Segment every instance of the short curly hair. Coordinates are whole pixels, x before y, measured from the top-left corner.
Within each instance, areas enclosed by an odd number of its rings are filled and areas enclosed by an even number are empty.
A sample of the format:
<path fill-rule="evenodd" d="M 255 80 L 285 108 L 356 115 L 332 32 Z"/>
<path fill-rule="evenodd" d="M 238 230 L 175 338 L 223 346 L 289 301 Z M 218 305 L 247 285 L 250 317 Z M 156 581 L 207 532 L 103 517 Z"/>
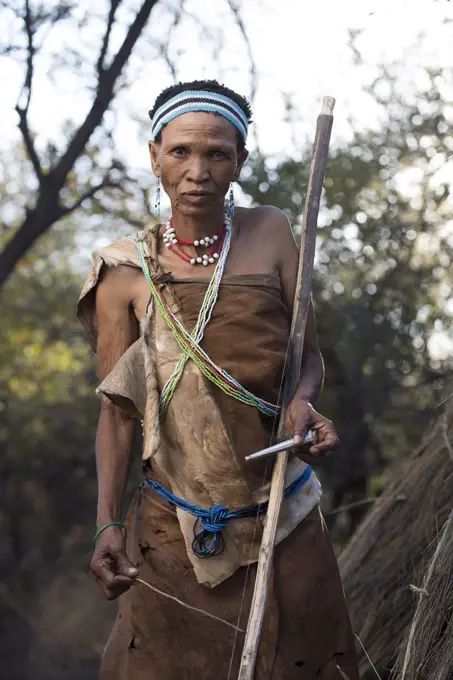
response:
<path fill-rule="evenodd" d="M 165 89 L 159 94 L 154 103 L 153 108 L 149 111 L 149 115 L 152 120 L 156 111 L 168 101 L 177 95 L 186 91 L 194 90 L 207 91 L 226 96 L 233 100 L 242 110 L 249 124 L 252 122 L 252 113 L 250 104 L 248 100 L 234 91 L 215 80 L 196 80 L 188 82 L 180 82 Z M 238 149 L 241 150 L 245 147 L 245 141 L 238 130 Z M 160 132 L 157 136 L 156 141 L 160 142 Z"/>

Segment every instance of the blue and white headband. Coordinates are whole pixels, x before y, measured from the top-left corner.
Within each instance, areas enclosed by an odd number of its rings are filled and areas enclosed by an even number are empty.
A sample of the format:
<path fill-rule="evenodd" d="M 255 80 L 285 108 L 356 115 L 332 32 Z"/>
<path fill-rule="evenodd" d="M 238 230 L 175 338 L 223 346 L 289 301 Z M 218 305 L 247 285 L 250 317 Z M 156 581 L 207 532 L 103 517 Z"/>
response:
<path fill-rule="evenodd" d="M 165 125 L 175 118 L 185 113 L 198 111 L 221 114 L 224 117 L 236 127 L 246 142 L 247 136 L 248 124 L 248 120 L 246 115 L 238 105 L 229 97 L 213 92 L 198 90 L 192 91 L 185 91 L 172 98 L 156 110 L 152 119 L 151 138 L 154 142 L 159 133 Z"/>

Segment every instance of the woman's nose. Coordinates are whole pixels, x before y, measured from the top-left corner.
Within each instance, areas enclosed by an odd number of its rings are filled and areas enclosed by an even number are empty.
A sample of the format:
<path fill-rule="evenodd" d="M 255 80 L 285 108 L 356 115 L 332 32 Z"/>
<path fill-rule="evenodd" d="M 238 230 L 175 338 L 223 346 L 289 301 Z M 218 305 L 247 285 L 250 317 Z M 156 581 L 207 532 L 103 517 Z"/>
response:
<path fill-rule="evenodd" d="M 196 183 L 200 183 L 206 181 L 209 176 L 209 171 L 208 166 L 205 160 L 201 158 L 193 158 L 190 162 L 187 175 L 190 180 Z"/>

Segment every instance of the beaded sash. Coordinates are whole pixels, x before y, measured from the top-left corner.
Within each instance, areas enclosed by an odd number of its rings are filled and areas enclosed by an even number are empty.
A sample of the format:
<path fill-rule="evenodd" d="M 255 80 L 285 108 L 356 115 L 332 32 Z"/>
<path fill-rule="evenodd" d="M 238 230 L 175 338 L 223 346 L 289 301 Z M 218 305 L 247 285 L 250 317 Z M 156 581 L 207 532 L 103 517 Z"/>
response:
<path fill-rule="evenodd" d="M 200 346 L 204 331 L 211 317 L 216 302 L 226 260 L 229 250 L 231 239 L 231 219 L 226 214 L 226 235 L 221 254 L 218 261 L 201 306 L 196 326 L 190 334 L 172 312 L 158 286 L 154 282 L 145 255 L 142 237 L 138 234 L 135 241 L 142 270 L 158 308 L 181 349 L 182 353 L 174 372 L 165 385 L 160 396 L 160 409 L 161 417 L 165 417 L 171 399 L 184 370 L 185 363 L 190 359 L 196 364 L 204 376 L 224 392 L 239 401 L 256 408 L 265 415 L 274 416 L 280 412 L 280 407 L 258 397 L 246 389 L 226 371 L 213 362 Z"/>

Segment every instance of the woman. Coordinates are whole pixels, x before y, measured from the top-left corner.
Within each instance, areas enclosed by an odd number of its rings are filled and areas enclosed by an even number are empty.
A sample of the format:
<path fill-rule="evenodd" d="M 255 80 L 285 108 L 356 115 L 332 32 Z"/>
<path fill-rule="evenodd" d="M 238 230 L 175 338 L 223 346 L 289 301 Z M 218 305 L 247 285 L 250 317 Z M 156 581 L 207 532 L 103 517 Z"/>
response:
<path fill-rule="evenodd" d="M 296 281 L 298 254 L 287 217 L 271 206 L 235 210 L 232 186 L 247 158 L 246 139 L 251 116 L 248 101 L 214 81 L 197 81 L 168 88 L 159 96 L 151 113 L 153 138 L 149 145 L 153 170 L 171 202 L 171 220 L 96 252 L 94 266 L 80 297 L 79 314 L 98 357 L 102 402 L 97 441 L 99 503 L 92 571 L 109 600 L 122 595 L 117 620 L 102 659 L 101 680 L 204 680 L 236 678 L 252 594 L 271 473 L 271 463 L 246 464 L 245 456 L 268 445 L 275 431 Z M 313 311 L 310 306 L 300 383 L 287 414 L 286 427 L 298 444 L 288 467 L 287 492 L 280 519 L 269 600 L 255 675 L 257 680 L 357 679 L 354 644 L 335 558 L 318 507 L 321 487 L 310 465 L 339 445 L 333 425 L 312 408 L 323 384 L 323 365 L 318 346 Z M 121 521 L 123 498 L 132 458 L 135 417 L 143 420 L 143 456 L 145 476 L 128 514 L 126 542 Z M 317 431 L 317 443 L 307 451 L 301 444 L 308 427 Z"/>

